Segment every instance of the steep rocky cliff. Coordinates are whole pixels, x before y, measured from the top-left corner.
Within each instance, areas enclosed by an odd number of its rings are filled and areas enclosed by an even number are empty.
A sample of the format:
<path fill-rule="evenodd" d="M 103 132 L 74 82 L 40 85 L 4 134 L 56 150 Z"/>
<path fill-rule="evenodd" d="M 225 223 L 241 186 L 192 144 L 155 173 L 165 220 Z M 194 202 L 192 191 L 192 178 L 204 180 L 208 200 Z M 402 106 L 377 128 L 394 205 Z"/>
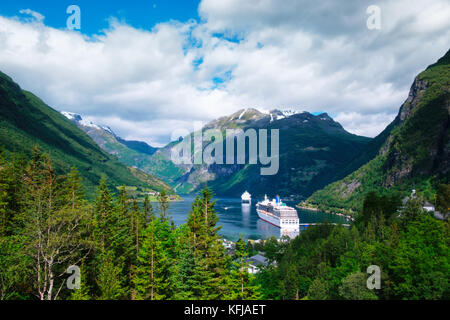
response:
<path fill-rule="evenodd" d="M 406 101 L 402 105 L 396 118 L 380 136 L 373 139 L 381 142 L 376 156 L 369 162 L 343 179 L 331 184 L 315 193 L 304 204 L 335 210 L 356 210 L 361 206 L 364 195 L 369 191 L 386 192 L 390 190 L 402 194 L 407 194 L 414 188 L 421 192 L 426 192 L 429 197 L 438 183 L 448 183 L 450 168 L 450 129 L 450 50 L 444 57 L 421 73 L 415 78 Z"/>

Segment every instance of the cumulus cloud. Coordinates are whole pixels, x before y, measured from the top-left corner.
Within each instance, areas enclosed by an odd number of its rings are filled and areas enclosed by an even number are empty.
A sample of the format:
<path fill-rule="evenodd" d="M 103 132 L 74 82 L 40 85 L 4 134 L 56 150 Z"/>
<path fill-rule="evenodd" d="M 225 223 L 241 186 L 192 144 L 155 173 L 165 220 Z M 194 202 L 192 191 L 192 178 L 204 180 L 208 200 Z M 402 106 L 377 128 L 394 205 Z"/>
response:
<path fill-rule="evenodd" d="M 203 0 L 199 7 L 200 21 L 159 23 L 150 30 L 137 29 L 111 18 L 109 29 L 91 37 L 72 31 L 56 29 L 45 25 L 39 14 L 27 11 L 39 22 L 0 16 L 0 70 L 9 74 L 26 89 L 33 91 L 56 109 L 81 113 L 97 123 L 110 125 L 123 138 L 144 140 L 157 146 L 168 142 L 172 131 L 181 127 L 191 129 L 194 120 L 208 121 L 247 106 L 264 109 L 283 108 L 314 111 L 326 111 L 351 132 L 374 137 L 393 119 L 408 91 L 414 76 L 448 51 L 450 35 L 450 4 L 444 0 L 418 1 L 379 1 L 382 21 L 380 30 L 367 30 L 366 25 L 366 9 L 372 1 L 321 1 L 320 4 L 304 0 L 260 0 L 236 1 Z"/>
<path fill-rule="evenodd" d="M 357 112 L 341 112 L 334 120 L 338 122 L 346 128 L 350 132 L 360 135 L 371 136 L 371 137 L 375 136 L 385 129 L 390 122 L 396 117 L 396 113 L 389 114 L 385 113 L 368 114 L 368 115 Z"/>

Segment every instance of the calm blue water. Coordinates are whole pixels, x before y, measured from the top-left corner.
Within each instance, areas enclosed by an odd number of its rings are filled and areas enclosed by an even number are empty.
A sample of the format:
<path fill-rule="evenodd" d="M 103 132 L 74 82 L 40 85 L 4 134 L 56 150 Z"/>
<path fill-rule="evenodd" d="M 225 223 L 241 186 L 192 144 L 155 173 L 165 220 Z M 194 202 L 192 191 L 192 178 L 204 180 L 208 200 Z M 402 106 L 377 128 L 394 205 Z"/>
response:
<path fill-rule="evenodd" d="M 272 236 L 280 238 L 280 229 L 270 224 L 259 219 L 255 207 L 256 203 L 263 199 L 252 199 L 251 205 L 241 205 L 241 198 L 233 198 L 215 197 L 216 203 L 215 209 L 219 216 L 219 220 L 218 225 L 222 225 L 219 234 L 228 239 L 232 240 L 236 240 L 241 236 L 246 239 L 266 239 Z M 178 202 L 171 202 L 169 212 L 176 225 L 180 225 L 186 222 L 188 214 L 191 208 L 191 205 L 195 197 L 194 195 L 182 195 L 184 201 Z M 300 223 L 307 223 L 322 222 L 326 221 L 334 223 L 348 223 L 345 218 L 320 212 L 315 212 L 297 209 L 300 221 Z M 295 207 L 295 202 L 286 201 L 287 205 Z"/>

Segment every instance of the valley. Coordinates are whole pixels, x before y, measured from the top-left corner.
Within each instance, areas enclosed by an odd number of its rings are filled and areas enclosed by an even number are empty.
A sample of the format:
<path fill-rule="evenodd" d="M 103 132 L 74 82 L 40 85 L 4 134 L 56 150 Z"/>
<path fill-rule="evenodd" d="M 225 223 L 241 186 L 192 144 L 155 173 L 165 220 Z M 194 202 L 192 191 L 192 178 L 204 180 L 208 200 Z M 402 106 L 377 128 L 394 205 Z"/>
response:
<path fill-rule="evenodd" d="M 243 130 L 258 130 L 263 129 L 279 131 L 279 172 L 275 175 L 261 175 L 262 164 L 249 164 L 249 145 L 244 146 L 246 163 L 220 164 L 194 164 L 193 155 L 189 164 L 176 164 L 171 158 L 173 150 L 180 147 L 181 141 L 173 142 L 149 155 L 128 149 L 109 128 L 93 124 L 87 125 L 83 123 L 82 118 L 78 115 L 71 120 L 94 139 L 104 150 L 115 156 L 121 161 L 130 166 L 136 167 L 161 179 L 172 186 L 178 193 L 189 193 L 198 191 L 207 183 L 217 195 L 239 196 L 244 188 L 253 194 L 261 196 L 265 193 L 279 192 L 288 197 L 301 199 L 306 197 L 316 190 L 335 180 L 344 176 L 343 170 L 348 168 L 348 163 L 357 156 L 372 139 L 350 134 L 325 113 L 315 116 L 308 112 L 285 112 L 274 110 L 264 113 L 255 109 L 242 109 L 228 116 L 219 118 L 204 125 L 202 131 L 211 130 L 219 130 L 226 137 L 226 129 Z M 207 143 L 203 143 L 202 150 L 206 149 Z M 196 141 L 192 132 L 192 141 Z M 227 151 L 225 144 L 222 149 Z M 226 151 L 222 157 L 226 158 Z"/>

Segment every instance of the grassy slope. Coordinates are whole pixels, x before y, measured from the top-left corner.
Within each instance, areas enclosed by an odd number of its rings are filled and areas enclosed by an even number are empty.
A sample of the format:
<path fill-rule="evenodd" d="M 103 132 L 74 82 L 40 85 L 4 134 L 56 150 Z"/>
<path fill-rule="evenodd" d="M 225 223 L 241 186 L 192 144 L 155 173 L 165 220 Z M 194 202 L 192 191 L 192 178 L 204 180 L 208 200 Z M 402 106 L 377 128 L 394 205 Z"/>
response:
<path fill-rule="evenodd" d="M 450 71 L 450 51 L 435 64 L 429 67 L 417 77 L 418 82 L 426 83 L 427 87 L 411 114 L 404 122 L 400 124 L 400 114 L 385 131 L 376 138 L 377 142 L 383 141 L 378 151 L 384 150 L 376 155 L 374 159 L 341 180 L 331 184 L 323 189 L 316 192 L 307 200 L 305 204 L 329 210 L 351 212 L 360 208 L 365 194 L 370 191 L 376 191 L 380 193 L 397 192 L 402 195 L 409 194 L 413 186 L 420 192 L 427 192 L 426 197 L 430 197 L 436 184 L 440 182 L 448 183 L 449 176 L 448 159 L 449 129 L 449 109 L 450 91 L 449 87 Z M 405 168 L 410 174 L 401 176 Z M 403 107 L 408 107 L 408 101 Z"/>
<path fill-rule="evenodd" d="M 41 100 L 31 93 L 24 91 L 7 76 L 0 72 L 0 145 L 8 151 L 29 154 L 34 145 L 38 144 L 42 150 L 50 154 L 54 162 L 56 170 L 60 173 L 67 172 L 72 166 L 76 166 L 84 179 L 88 195 L 92 196 L 96 185 L 102 174 L 106 174 L 111 185 L 133 185 L 145 187 L 154 187 L 155 190 L 170 189 L 170 187 L 160 182 L 151 185 L 147 183 L 154 178 L 142 179 L 142 177 L 137 178 L 128 168 L 106 153 L 86 134 L 58 112 L 49 107 Z"/>

